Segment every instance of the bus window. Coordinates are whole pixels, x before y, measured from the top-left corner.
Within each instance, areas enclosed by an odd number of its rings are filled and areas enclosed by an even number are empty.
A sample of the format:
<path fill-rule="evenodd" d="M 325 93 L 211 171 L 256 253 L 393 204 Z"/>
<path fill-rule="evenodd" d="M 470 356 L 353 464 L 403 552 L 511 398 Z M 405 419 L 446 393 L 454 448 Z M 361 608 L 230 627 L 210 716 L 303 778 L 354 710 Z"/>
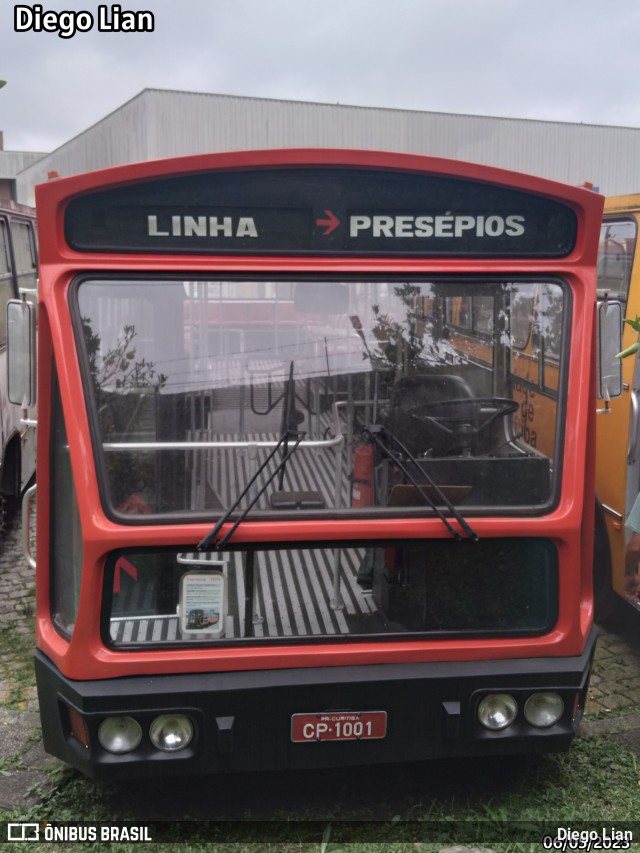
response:
<path fill-rule="evenodd" d="M 10 261 L 6 220 L 0 218 L 0 274 L 5 275 L 10 272 Z"/>
<path fill-rule="evenodd" d="M 457 327 L 461 330 L 467 330 L 478 335 L 491 335 L 493 331 L 494 315 L 494 301 L 492 297 L 479 296 L 475 295 L 455 298 L 447 298 L 446 303 L 446 313 L 447 323 L 453 327 Z"/>
<path fill-rule="evenodd" d="M 457 298 L 448 298 L 446 302 L 446 313 L 447 323 L 452 326 L 455 326 L 461 329 L 471 329 L 471 320 L 470 297 L 459 297 Z"/>
<path fill-rule="evenodd" d="M 459 480 L 469 483 L 467 505 L 481 509 L 499 505 L 536 507 L 552 499 L 555 424 L 550 427 L 548 459 L 537 456 L 527 462 L 527 489 L 500 473 L 517 458 L 523 476 L 527 450 L 515 440 L 511 417 L 515 410 L 514 381 L 537 382 L 538 355 L 512 349 L 510 336 L 457 335 L 416 311 L 429 301 L 436 316 L 443 316 L 441 292 L 448 304 L 478 300 L 488 315 L 508 298 L 537 312 L 527 317 L 526 327 L 562 324 L 564 295 L 560 285 L 492 282 L 355 281 L 298 281 L 295 288 L 323 297 L 290 300 L 291 281 L 268 283 L 272 299 L 246 299 L 259 283 L 240 279 L 192 284 L 164 279 L 112 281 L 84 278 L 76 288 L 89 401 L 100 431 L 96 441 L 104 468 L 105 504 L 113 514 L 134 512 L 131 495 L 142 495 L 151 515 L 188 512 L 196 516 L 219 506 L 227 510 L 242 491 L 244 476 L 237 466 L 238 452 L 258 443 L 255 459 L 264 461 L 283 433 L 283 424 L 303 434 L 288 476 L 307 492 L 318 491 L 321 511 L 329 513 L 350 503 L 349 483 L 334 475 L 336 451 L 344 455 L 340 464 L 349 464 L 345 449 L 338 448 L 342 434 L 358 434 L 373 415 L 412 454 L 419 465 L 446 484 Z M 368 508 L 383 513 L 395 512 L 392 495 L 397 477 L 390 460 L 380 460 L 380 484 Z M 272 512 L 273 488 L 247 509 L 252 515 Z M 194 451 L 189 443 L 196 434 L 212 444 L 208 451 Z M 197 502 L 188 483 L 196 476 L 200 482 Z M 295 410 L 295 424 L 285 421 L 288 402 Z M 419 505 L 421 497 L 408 491 L 403 498 Z M 174 471 L 159 484 L 157 471 Z M 537 299 L 519 298 L 535 287 Z M 483 291 L 481 298 L 469 295 L 470 288 Z M 537 333 L 538 346 L 551 336 Z"/>
<path fill-rule="evenodd" d="M 606 220 L 601 227 L 597 273 L 598 291 L 603 294 L 608 293 L 608 297 L 626 301 L 629 288 L 637 235 L 637 225 L 635 219 Z"/>
<path fill-rule="evenodd" d="M 11 222 L 11 230 L 15 267 L 15 274 L 19 292 L 25 295 L 30 302 L 37 304 L 37 263 L 35 239 L 32 223 L 19 220 L 14 218 Z"/>
<path fill-rule="evenodd" d="M 538 325 L 540 340 L 540 346 L 544 354 L 543 364 L 546 368 L 551 360 L 556 363 L 560 357 L 561 349 L 560 345 L 563 325 L 562 321 L 563 313 L 563 299 L 559 288 L 546 284 L 541 287 L 539 304 Z M 548 386 L 546 371 L 543 385 Z M 556 389 L 557 391 L 557 383 L 553 383 Z"/>
<path fill-rule="evenodd" d="M 15 296 L 14 287 L 14 279 L 11 272 L 7 225 L 6 220 L 0 218 L 0 347 L 4 347 L 6 343 L 6 305 L 7 301 Z"/>
<path fill-rule="evenodd" d="M 513 347 L 517 350 L 523 351 L 530 345 L 533 328 L 532 320 L 535 316 L 535 285 L 528 285 L 511 294 L 509 315 L 510 319 L 509 328 Z"/>
<path fill-rule="evenodd" d="M 510 320 L 510 331 L 514 349 L 517 353 L 521 363 L 527 362 L 526 379 L 542 388 L 550 387 L 557 389 L 557 379 L 549 380 L 549 369 L 552 363 L 551 373 L 556 373 L 557 362 L 560 355 L 560 344 L 563 326 L 563 297 L 557 286 L 546 284 L 538 284 L 523 288 L 520 292 L 514 291 L 511 295 Z M 517 375 L 523 375 L 520 368 Z"/>
<path fill-rule="evenodd" d="M 494 300 L 490 297 L 478 296 L 472 298 L 472 327 L 475 332 L 481 335 L 492 335 L 494 326 Z"/>

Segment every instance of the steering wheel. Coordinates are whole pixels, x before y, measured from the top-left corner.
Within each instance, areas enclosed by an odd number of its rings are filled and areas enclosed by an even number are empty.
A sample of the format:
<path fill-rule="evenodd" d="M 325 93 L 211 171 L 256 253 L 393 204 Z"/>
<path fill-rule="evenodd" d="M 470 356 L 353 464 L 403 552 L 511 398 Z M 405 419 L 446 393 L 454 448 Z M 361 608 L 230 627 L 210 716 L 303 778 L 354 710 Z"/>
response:
<path fill-rule="evenodd" d="M 458 437 L 475 437 L 497 419 L 513 413 L 518 409 L 519 404 L 511 399 L 498 397 L 474 397 L 472 398 L 460 398 L 431 402 L 419 403 L 408 410 L 409 415 L 423 423 L 431 424 L 448 434 Z"/>

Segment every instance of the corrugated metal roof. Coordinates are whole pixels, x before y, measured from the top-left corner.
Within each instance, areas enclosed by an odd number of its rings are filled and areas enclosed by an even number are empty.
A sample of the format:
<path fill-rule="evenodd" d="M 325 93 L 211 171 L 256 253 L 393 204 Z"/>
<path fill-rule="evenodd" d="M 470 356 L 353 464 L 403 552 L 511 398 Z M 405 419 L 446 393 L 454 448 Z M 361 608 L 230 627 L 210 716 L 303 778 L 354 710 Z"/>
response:
<path fill-rule="evenodd" d="M 640 129 L 447 113 L 271 99 L 153 89 L 148 88 L 97 123 L 21 173 L 18 178 L 18 199 L 33 203 L 33 185 L 45 179 L 51 169 L 66 175 L 128 162 L 203 152 L 281 147 L 334 147 L 375 149 L 433 155 L 498 166 L 574 184 L 590 181 L 608 196 L 640 189 Z"/>

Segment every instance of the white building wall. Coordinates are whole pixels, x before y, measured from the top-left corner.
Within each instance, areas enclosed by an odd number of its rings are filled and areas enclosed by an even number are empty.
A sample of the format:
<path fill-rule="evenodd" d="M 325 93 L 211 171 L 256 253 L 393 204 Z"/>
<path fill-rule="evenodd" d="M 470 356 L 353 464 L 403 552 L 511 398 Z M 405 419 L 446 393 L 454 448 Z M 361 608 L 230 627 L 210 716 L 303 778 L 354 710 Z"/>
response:
<path fill-rule="evenodd" d="M 215 151 L 281 147 L 336 147 L 381 149 L 460 159 L 523 171 L 572 184 L 590 181 L 608 196 L 640 190 L 640 129 L 374 108 L 156 90 L 145 90 L 113 113 L 18 175 L 18 199 L 33 204 L 33 187 L 55 169 L 61 176 L 134 161 Z"/>
<path fill-rule="evenodd" d="M 46 181 L 50 172 L 57 172 L 61 177 L 120 164 L 148 159 L 148 132 L 149 126 L 148 103 L 144 92 L 103 119 L 20 173 L 16 181 L 18 201 L 34 205 L 34 188 L 36 184 Z"/>
<path fill-rule="evenodd" d="M 5 179 L 10 179 L 15 178 L 17 174 L 46 155 L 46 152 L 32 152 L 10 151 L 0 150 L 0 178 Z"/>

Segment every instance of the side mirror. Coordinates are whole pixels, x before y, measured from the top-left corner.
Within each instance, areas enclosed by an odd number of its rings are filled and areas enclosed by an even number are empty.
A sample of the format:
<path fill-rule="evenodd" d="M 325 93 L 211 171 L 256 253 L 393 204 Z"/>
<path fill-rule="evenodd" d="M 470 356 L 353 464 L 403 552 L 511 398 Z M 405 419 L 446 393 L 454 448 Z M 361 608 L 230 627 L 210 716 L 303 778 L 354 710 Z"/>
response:
<path fill-rule="evenodd" d="M 621 360 L 617 357 L 622 347 L 622 307 L 620 302 L 606 300 L 598 304 L 597 323 L 597 398 L 606 401 L 612 398 L 620 396 L 622 392 L 622 371 Z"/>
<path fill-rule="evenodd" d="M 10 402 L 25 408 L 36 404 L 36 333 L 35 308 L 32 303 L 20 300 L 9 300 L 6 307 L 7 329 L 7 373 L 8 395 Z"/>

